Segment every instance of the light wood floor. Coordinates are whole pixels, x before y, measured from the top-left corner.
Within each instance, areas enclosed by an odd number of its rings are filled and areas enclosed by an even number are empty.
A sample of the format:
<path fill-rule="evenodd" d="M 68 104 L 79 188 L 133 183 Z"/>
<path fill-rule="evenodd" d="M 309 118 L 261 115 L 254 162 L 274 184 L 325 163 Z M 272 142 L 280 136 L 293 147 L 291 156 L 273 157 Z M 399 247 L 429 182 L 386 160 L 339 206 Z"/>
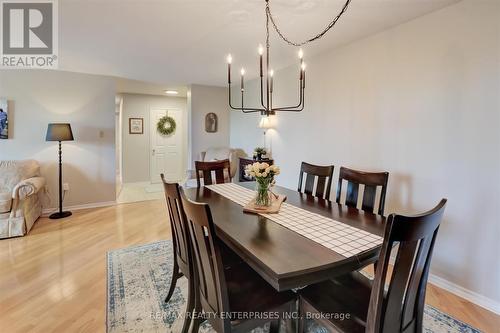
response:
<path fill-rule="evenodd" d="M 76 211 L 72 217 L 62 220 L 40 219 L 27 237 L 11 239 L 0 240 L 0 332 L 66 332 L 105 332 L 106 308 L 106 252 L 110 250 L 170 238 L 170 232 L 167 221 L 165 209 L 161 200 L 127 204 L 97 209 Z M 500 317 L 430 284 L 427 293 L 428 303 L 486 332 L 500 332 Z"/>

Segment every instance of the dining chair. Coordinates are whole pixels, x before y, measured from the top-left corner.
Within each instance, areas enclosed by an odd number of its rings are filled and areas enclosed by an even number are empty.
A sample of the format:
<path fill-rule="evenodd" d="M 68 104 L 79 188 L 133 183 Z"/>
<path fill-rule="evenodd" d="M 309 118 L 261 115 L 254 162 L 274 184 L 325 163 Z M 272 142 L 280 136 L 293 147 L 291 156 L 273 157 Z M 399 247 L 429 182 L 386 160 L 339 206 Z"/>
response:
<path fill-rule="evenodd" d="M 447 200 L 443 198 L 435 208 L 421 215 L 407 216 L 392 214 L 387 219 L 384 238 L 379 258 L 379 265 L 373 281 L 358 272 L 349 273 L 324 282 L 309 286 L 299 291 L 299 307 L 301 315 L 314 313 L 330 314 L 328 321 L 324 315 L 318 321 L 332 331 L 341 332 L 391 333 L 393 332 L 418 333 L 422 332 L 422 321 L 424 309 L 426 287 L 433 249 Z M 394 248 L 396 255 L 392 273 L 389 274 L 389 264 L 391 256 L 391 251 L 397 242 L 400 246 Z M 304 320 L 300 321 L 300 333 L 304 328 Z M 386 282 L 389 275 L 390 281 L 386 288 Z M 346 320 L 345 314 L 351 315 Z"/>
<path fill-rule="evenodd" d="M 180 189 L 177 183 L 167 183 L 163 174 L 161 174 L 161 178 L 163 184 L 166 202 L 171 228 L 173 243 L 173 270 L 169 290 L 165 300 L 166 304 L 171 299 L 177 283 L 178 279 L 184 276 L 188 279 L 188 295 L 187 300 L 186 313 L 194 311 L 194 298 L 195 294 L 194 289 L 193 269 L 192 264 L 190 243 L 187 226 L 185 220 L 185 216 L 180 195 Z M 191 316 L 186 315 L 184 321 L 182 332 L 187 333 L 189 328 Z"/>
<path fill-rule="evenodd" d="M 255 177 L 247 176 L 245 170 L 248 165 L 252 165 L 256 162 L 260 162 L 260 163 L 264 162 L 270 165 L 274 164 L 274 159 L 256 160 L 249 158 L 240 157 L 239 160 L 239 177 L 238 181 L 241 182 L 250 182 L 255 181 Z"/>
<path fill-rule="evenodd" d="M 199 161 L 195 161 L 195 167 L 197 183 L 197 187 L 200 188 L 201 186 L 201 179 L 203 179 L 203 185 L 212 185 L 214 182 L 212 175 L 213 171 L 215 174 L 215 183 L 218 184 L 227 182 L 231 182 L 232 178 L 230 172 L 230 162 L 227 158 L 226 160 L 214 161 L 207 162 Z"/>
<path fill-rule="evenodd" d="M 193 321 L 192 332 L 198 332 L 201 323 L 207 320 L 214 330 L 219 333 L 236 332 L 248 332 L 271 321 L 270 332 L 279 332 L 281 320 L 285 313 L 290 313 L 295 310 L 296 296 L 291 291 L 279 293 L 275 290 L 246 264 L 237 265 L 229 269 L 224 269 L 224 257 L 221 253 L 220 246 L 221 242 L 217 237 L 209 204 L 192 202 L 180 191 L 189 229 L 193 255 L 196 280 L 195 285 L 195 314 L 203 313 L 207 314 L 206 318 L 196 315 Z M 270 318 L 263 318 L 264 315 L 253 318 L 247 316 L 255 313 L 268 314 Z"/>
<path fill-rule="evenodd" d="M 324 199 L 329 200 L 330 196 L 332 179 L 334 169 L 334 165 L 324 166 L 320 166 L 302 162 L 299 177 L 298 190 L 299 192 L 311 195 Z M 306 174 L 306 179 L 304 189 L 303 186 L 303 182 L 304 174 Z M 314 192 L 314 186 L 316 177 L 317 179 L 316 189 Z"/>
<path fill-rule="evenodd" d="M 345 205 L 353 207 L 357 207 L 358 201 L 359 186 L 364 184 L 364 189 L 362 197 L 362 210 L 374 213 L 376 202 L 376 197 L 377 187 L 381 186 L 381 191 L 378 208 L 378 214 L 383 216 L 384 212 L 387 185 L 389 176 L 389 172 L 367 172 L 359 171 L 343 167 L 341 167 L 339 175 L 337 190 L 336 202 L 341 203 L 342 184 L 344 180 L 347 181 L 347 189 L 345 201 Z"/>

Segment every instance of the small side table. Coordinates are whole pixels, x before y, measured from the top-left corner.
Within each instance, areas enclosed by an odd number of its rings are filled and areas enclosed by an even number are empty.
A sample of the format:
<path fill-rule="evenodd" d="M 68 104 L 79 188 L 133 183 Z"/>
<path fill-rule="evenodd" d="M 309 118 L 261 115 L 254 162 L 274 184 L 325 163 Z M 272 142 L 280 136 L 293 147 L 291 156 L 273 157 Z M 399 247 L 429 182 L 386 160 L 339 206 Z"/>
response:
<path fill-rule="evenodd" d="M 256 162 L 265 162 L 269 164 L 269 165 L 273 165 L 275 160 L 271 159 L 265 159 L 255 160 L 248 158 L 239 158 L 239 181 L 242 182 L 247 182 L 254 181 L 256 180 L 252 177 L 247 177 L 245 174 L 245 167 L 250 164 L 252 164 Z"/>

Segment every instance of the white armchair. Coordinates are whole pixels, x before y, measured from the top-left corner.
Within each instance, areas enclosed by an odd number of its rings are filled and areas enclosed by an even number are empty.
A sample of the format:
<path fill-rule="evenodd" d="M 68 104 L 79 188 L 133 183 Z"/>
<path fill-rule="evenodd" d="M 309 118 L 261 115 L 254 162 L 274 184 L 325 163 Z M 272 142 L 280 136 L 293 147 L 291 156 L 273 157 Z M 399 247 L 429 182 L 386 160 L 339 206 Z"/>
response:
<path fill-rule="evenodd" d="M 0 161 L 0 238 L 6 238 L 26 235 L 42 212 L 41 197 L 38 195 L 45 185 L 45 179 L 40 176 L 40 168 L 38 162 L 31 160 L 23 161 Z"/>

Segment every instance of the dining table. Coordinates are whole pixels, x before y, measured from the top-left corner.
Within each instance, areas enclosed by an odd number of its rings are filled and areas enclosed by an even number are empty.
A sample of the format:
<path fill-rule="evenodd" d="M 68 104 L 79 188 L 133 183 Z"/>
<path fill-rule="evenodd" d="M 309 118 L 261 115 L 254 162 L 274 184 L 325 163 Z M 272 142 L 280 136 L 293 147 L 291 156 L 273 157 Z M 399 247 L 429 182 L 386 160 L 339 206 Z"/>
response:
<path fill-rule="evenodd" d="M 184 189 L 185 196 L 194 201 L 207 203 L 210 207 L 217 237 L 240 257 L 277 291 L 283 291 L 299 288 L 357 270 L 375 262 L 378 258 L 382 243 L 386 218 L 377 214 L 298 192 L 279 186 L 273 186 L 273 193 L 286 196 L 286 200 L 278 214 L 256 214 L 243 212 L 244 197 L 239 199 L 232 194 L 240 193 L 249 196 L 255 187 L 254 181 L 241 183 L 219 184 L 205 187 Z M 354 248 L 354 244 L 358 244 L 359 248 Z M 362 237 L 363 241 L 357 240 Z"/>

